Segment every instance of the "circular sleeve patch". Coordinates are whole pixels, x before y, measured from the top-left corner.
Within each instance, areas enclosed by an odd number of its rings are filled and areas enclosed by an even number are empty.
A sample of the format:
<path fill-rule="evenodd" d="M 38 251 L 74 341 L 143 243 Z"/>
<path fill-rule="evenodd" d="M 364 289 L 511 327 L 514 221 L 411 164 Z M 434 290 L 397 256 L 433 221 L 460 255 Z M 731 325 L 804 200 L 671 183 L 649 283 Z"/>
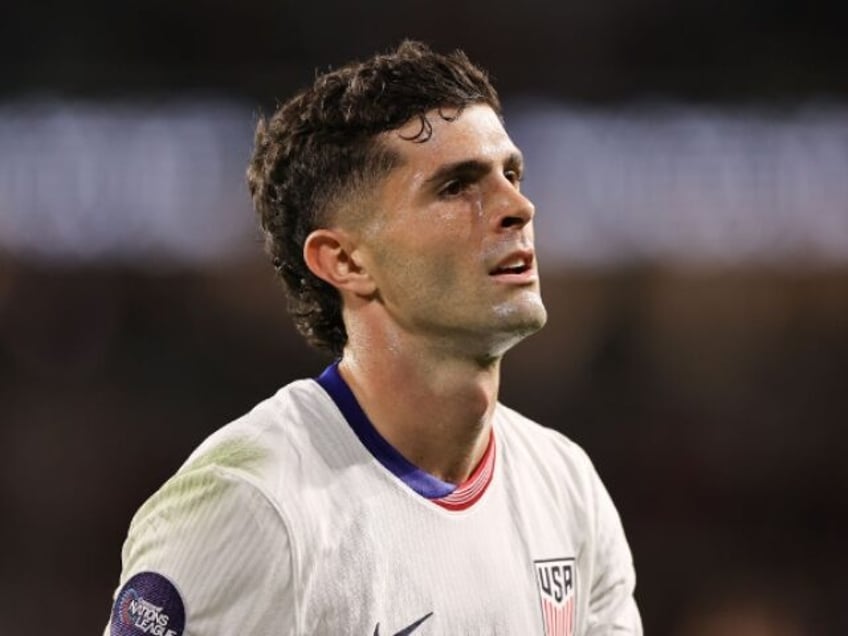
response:
<path fill-rule="evenodd" d="M 185 612 L 183 600 L 173 583 L 165 577 L 155 572 L 141 572 L 130 578 L 121 589 L 117 596 L 112 610 L 110 636 L 138 636 L 142 635 L 161 636 L 182 636 L 185 626 Z"/>

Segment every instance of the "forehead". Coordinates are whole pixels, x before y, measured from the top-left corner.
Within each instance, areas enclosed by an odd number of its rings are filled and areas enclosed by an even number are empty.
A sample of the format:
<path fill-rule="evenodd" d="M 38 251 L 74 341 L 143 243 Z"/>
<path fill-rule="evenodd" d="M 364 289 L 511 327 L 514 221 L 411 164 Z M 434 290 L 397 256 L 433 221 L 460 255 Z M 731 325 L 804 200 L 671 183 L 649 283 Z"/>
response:
<path fill-rule="evenodd" d="M 402 160 L 400 170 L 410 176 L 420 175 L 423 179 L 429 173 L 446 164 L 469 160 L 477 160 L 487 162 L 498 162 L 515 153 L 517 149 L 507 134 L 499 117 L 489 105 L 475 104 L 467 107 L 460 112 L 455 109 L 432 110 L 425 114 L 433 133 L 424 142 L 415 139 L 422 130 L 422 124 L 419 118 L 414 118 L 398 129 L 382 133 L 382 142 L 391 150 L 398 154 Z"/>

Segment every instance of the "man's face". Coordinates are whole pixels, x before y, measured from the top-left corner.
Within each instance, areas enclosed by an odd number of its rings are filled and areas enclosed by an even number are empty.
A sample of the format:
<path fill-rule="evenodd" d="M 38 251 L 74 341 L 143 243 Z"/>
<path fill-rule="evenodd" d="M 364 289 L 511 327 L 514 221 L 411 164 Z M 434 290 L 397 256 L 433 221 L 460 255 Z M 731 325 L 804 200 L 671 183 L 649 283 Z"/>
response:
<path fill-rule="evenodd" d="M 425 143 L 411 140 L 421 128 L 421 122 L 415 118 L 400 129 L 383 134 L 381 140 L 403 160 L 375 189 L 375 210 L 362 229 L 362 251 L 377 285 L 379 297 L 390 319 L 405 332 L 475 356 L 496 356 L 545 324 L 546 312 L 541 299 L 533 242 L 533 204 L 519 192 L 523 160 L 493 110 L 484 104 L 467 107 L 456 119 L 447 122 L 436 110 L 427 114 L 433 134 Z M 455 117 L 453 110 L 442 113 Z"/>

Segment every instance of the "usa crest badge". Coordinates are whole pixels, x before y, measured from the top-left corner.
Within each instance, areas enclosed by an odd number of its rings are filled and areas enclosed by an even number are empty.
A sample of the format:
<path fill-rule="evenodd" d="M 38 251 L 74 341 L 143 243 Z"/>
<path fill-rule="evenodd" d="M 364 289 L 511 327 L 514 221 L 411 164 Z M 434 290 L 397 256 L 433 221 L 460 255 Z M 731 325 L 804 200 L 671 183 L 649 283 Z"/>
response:
<path fill-rule="evenodd" d="M 540 597 L 541 607 L 545 629 L 545 636 L 573 636 L 576 632 L 576 571 L 574 558 L 560 558 L 534 561 L 538 589 Z"/>

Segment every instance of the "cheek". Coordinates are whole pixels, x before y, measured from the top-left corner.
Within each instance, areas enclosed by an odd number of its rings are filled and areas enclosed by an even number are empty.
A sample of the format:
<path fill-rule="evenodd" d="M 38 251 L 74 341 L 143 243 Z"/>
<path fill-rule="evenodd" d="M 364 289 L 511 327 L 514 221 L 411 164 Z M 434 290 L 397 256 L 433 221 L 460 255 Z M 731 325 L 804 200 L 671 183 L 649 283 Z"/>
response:
<path fill-rule="evenodd" d="M 428 253 L 415 253 L 397 264 L 395 271 L 391 273 L 394 296 L 396 299 L 405 298 L 401 303 L 423 314 L 432 312 L 435 307 L 439 307 L 439 311 L 446 314 L 462 309 L 465 305 L 472 303 L 476 291 L 466 281 L 465 268 L 448 254 L 433 250 Z"/>
<path fill-rule="evenodd" d="M 460 223 L 456 210 L 435 210 L 427 224 L 413 223 L 408 220 L 403 232 L 386 231 L 374 242 L 378 247 L 375 252 L 381 286 L 386 294 L 396 297 L 405 297 L 411 302 L 438 302 L 441 297 L 450 296 L 453 303 L 460 303 L 474 295 L 479 282 L 473 281 L 473 272 L 477 271 L 470 256 L 474 239 L 468 225 Z"/>
<path fill-rule="evenodd" d="M 410 292 L 429 301 L 436 300 L 441 296 L 453 296 L 460 285 L 461 275 L 461 269 L 455 261 L 448 255 L 433 250 L 428 253 L 418 253 L 411 257 L 404 265 L 404 271 L 403 275 Z"/>

